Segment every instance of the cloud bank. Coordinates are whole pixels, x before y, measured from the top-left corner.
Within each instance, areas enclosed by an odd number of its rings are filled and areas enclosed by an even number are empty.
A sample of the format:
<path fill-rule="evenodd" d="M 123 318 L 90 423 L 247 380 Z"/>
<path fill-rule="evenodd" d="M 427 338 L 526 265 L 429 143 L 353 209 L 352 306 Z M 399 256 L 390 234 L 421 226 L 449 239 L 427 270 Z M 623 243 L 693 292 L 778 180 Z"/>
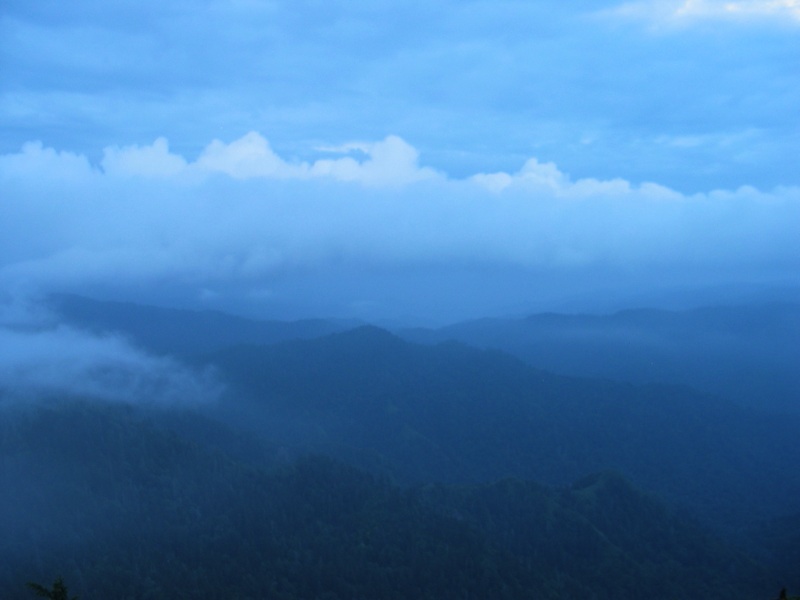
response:
<path fill-rule="evenodd" d="M 572 179 L 554 163 L 528 159 L 518 171 L 481 173 L 457 179 L 422 164 L 417 149 L 395 135 L 379 141 L 318 148 L 315 160 L 297 161 L 279 156 L 262 135 L 252 132 L 232 142 L 213 141 L 194 159 L 171 152 L 167 140 L 159 137 L 149 146 L 107 147 L 97 165 L 84 156 L 29 143 L 19 152 L 0 156 L 0 182 L 5 192 L 0 204 L 0 222 L 8 225 L 0 244 L 0 285 L 25 293 L 121 286 L 132 289 L 180 287 L 206 299 L 225 291 L 264 299 L 274 297 L 281 281 L 301 273 L 327 273 L 350 269 L 380 277 L 429 269 L 509 269 L 556 276 L 624 275 L 632 286 L 638 277 L 682 276 L 693 281 L 759 278 L 794 283 L 800 268 L 800 187 L 781 187 L 766 191 L 748 187 L 687 195 L 655 183 L 635 183 L 621 179 Z M 352 290 L 353 302 L 367 300 Z M 325 296 L 322 289 L 305 293 Z"/>

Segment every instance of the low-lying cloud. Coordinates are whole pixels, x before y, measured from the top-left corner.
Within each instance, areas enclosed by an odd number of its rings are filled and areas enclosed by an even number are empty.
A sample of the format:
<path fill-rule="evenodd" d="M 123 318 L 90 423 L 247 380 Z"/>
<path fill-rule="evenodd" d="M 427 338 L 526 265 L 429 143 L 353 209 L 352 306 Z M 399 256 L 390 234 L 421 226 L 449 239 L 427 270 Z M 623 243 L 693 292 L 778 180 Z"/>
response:
<path fill-rule="evenodd" d="M 0 204 L 0 222 L 8 225 L 0 244 L 0 283 L 9 289 L 42 292 L 116 283 L 130 287 L 185 286 L 209 297 L 216 290 L 237 288 L 241 293 L 269 296 L 274 282 L 295 273 L 352 267 L 377 275 L 419 269 L 509 268 L 559 275 L 608 272 L 630 276 L 682 273 L 693 280 L 760 277 L 793 282 L 800 267 L 800 188 L 786 187 L 765 191 L 749 187 L 686 195 L 656 183 L 635 183 L 620 179 L 572 179 L 555 164 L 531 158 L 517 172 L 480 173 L 458 180 L 421 163 L 418 151 L 395 135 L 380 141 L 317 149 L 318 159 L 302 162 L 279 156 L 262 135 L 252 132 L 233 142 L 212 141 L 194 160 L 172 152 L 163 137 L 148 146 L 108 147 L 98 165 L 83 156 L 28 143 L 20 152 L 0 157 L 0 182 L 5 192 Z M 352 302 L 370 301 L 354 291 Z"/>
<path fill-rule="evenodd" d="M 221 386 L 212 373 L 189 368 L 168 357 L 157 357 L 135 348 L 122 338 L 114 335 L 96 335 L 58 323 L 40 309 L 31 312 L 29 306 L 21 309 L 19 303 L 0 304 L 0 405 L 40 398 L 77 398 L 130 403 L 153 406 L 197 406 L 215 400 L 221 392 Z"/>

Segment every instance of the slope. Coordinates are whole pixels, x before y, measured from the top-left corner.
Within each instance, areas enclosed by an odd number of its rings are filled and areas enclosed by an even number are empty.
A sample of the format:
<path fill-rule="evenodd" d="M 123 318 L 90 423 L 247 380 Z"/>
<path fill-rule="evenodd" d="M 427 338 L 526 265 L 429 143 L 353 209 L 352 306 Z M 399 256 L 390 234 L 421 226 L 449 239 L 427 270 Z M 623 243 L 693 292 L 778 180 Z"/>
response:
<path fill-rule="evenodd" d="M 203 311 L 158 307 L 127 302 L 101 301 L 74 295 L 61 294 L 51 296 L 47 304 L 57 318 L 71 325 L 99 333 L 115 332 L 154 352 L 186 357 L 223 348 L 234 344 L 247 343 L 265 344 L 294 339 L 312 338 L 355 327 L 354 322 L 322 319 L 310 319 L 294 321 L 269 321 L 249 319 L 216 311 Z"/>
<path fill-rule="evenodd" d="M 505 482 L 466 490 L 436 486 L 408 492 L 333 461 L 317 457 L 248 467 L 219 451 L 180 436 L 164 424 L 163 413 L 77 403 L 5 411 L 0 426 L 0 480 L 1 500 L 0 583 L 4 599 L 28 598 L 25 580 L 51 581 L 60 575 L 81 598 L 326 598 L 556 598 L 560 597 L 639 598 L 646 589 L 648 598 L 695 597 L 709 598 L 754 597 L 777 586 L 760 568 L 673 515 L 620 480 L 603 475 L 566 490 L 553 490 L 525 482 Z"/>
<path fill-rule="evenodd" d="M 230 411 L 241 410 L 249 427 L 283 437 L 282 442 L 330 452 L 339 457 L 389 471 L 402 482 L 479 482 L 514 476 L 562 484 L 598 470 L 616 468 L 638 484 L 722 526 L 739 527 L 762 518 L 797 512 L 800 495 L 800 448 L 796 443 L 799 419 L 757 413 L 683 387 L 659 385 L 642 386 L 552 375 L 499 352 L 481 351 L 453 343 L 434 346 L 412 345 L 378 328 L 367 327 L 318 339 L 267 346 L 239 346 L 210 356 L 234 392 L 227 402 Z"/>
<path fill-rule="evenodd" d="M 399 333 L 407 340 L 428 343 L 455 340 L 479 347 L 504 350 L 535 366 L 568 375 L 610 378 L 637 383 L 657 382 L 683 384 L 728 398 L 747 406 L 800 414 L 800 358 L 800 305 L 788 302 L 735 306 L 715 306 L 683 311 L 647 310 L 629 310 L 607 315 L 538 314 L 518 319 L 485 319 L 460 323 L 436 330 L 406 330 Z"/>

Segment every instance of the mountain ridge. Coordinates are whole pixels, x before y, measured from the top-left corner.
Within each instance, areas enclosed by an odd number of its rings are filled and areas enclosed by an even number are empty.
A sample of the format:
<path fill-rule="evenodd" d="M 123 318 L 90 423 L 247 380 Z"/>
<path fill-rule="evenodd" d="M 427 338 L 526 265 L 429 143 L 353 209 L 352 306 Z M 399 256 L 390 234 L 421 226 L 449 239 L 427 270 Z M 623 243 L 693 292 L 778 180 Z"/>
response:
<path fill-rule="evenodd" d="M 800 304 L 791 302 L 774 302 L 758 304 L 704 307 L 690 310 L 632 309 L 604 315 L 575 315 L 547 313 L 512 319 L 483 319 L 459 323 L 437 329 L 398 329 L 398 334 L 410 341 L 431 344 L 453 339 L 476 347 L 503 350 L 534 366 L 565 375 L 606 378 L 637 383 L 663 383 L 682 384 L 747 405 L 774 412 L 800 414 L 800 318 Z"/>
<path fill-rule="evenodd" d="M 796 503 L 787 498 L 800 497 L 800 477 L 793 476 L 792 464 L 800 464 L 800 451 L 794 443 L 798 419 L 762 414 L 686 387 L 660 384 L 640 385 L 562 376 L 533 368 L 516 358 L 497 351 L 486 351 L 459 344 L 429 346 L 410 343 L 372 327 L 310 340 L 298 340 L 267 346 L 238 346 L 208 357 L 239 397 L 247 397 L 254 414 L 282 416 L 283 421 L 312 422 L 320 433 L 295 442 L 333 450 L 340 444 L 374 455 L 380 464 L 393 464 L 392 472 L 403 480 L 480 481 L 509 474 L 558 484 L 602 468 L 620 468 L 636 482 L 717 519 L 733 523 L 762 512 L 763 516 L 789 512 Z M 734 511 L 725 499 L 735 488 L 742 498 Z M 752 486 L 764 490 L 758 496 Z"/>

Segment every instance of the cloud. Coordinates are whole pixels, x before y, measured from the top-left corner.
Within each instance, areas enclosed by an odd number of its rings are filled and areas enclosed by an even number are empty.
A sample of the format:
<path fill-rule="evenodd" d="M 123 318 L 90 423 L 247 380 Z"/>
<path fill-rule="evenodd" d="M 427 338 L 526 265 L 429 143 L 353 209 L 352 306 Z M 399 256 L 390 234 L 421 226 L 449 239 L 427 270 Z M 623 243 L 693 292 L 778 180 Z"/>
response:
<path fill-rule="evenodd" d="M 196 166 L 200 171 L 223 173 L 235 178 L 242 179 L 254 177 L 303 177 L 307 175 L 308 169 L 307 164 L 290 165 L 273 152 L 267 140 L 257 133 L 251 132 L 243 137 L 229 144 L 216 140 L 207 147 L 197 161 Z"/>
<path fill-rule="evenodd" d="M 741 0 L 737 1 L 725 0 L 683 0 L 674 11 L 675 16 L 681 18 L 749 18 L 755 16 L 764 16 L 780 18 L 788 17 L 800 21 L 800 3 L 796 0 Z"/>
<path fill-rule="evenodd" d="M 315 152 L 335 155 L 303 162 L 284 159 L 260 134 L 252 133 L 230 143 L 212 142 L 194 161 L 172 152 L 163 138 L 150 145 L 107 149 L 97 168 L 84 157 L 28 144 L 18 153 L 0 156 L 0 222 L 13 224 L 0 242 L 0 283 L 7 289 L 34 291 L 104 289 L 188 291 L 208 302 L 226 302 L 236 295 L 264 307 L 311 297 L 320 300 L 346 277 L 333 274 L 357 271 L 385 283 L 400 272 L 413 290 L 416 273 L 441 273 L 467 269 L 516 269 L 523 272 L 573 277 L 587 286 L 611 273 L 626 277 L 626 286 L 678 274 L 694 281 L 767 277 L 796 283 L 800 253 L 796 225 L 800 220 L 800 187 L 781 187 L 766 191 L 746 187 L 687 195 L 655 183 L 635 183 L 619 178 L 572 178 L 554 163 L 528 159 L 517 172 L 496 171 L 455 179 L 420 164 L 418 150 L 394 135 L 380 141 L 319 148 Z M 371 292 L 355 282 L 347 293 L 353 305 L 369 305 Z M 302 286 L 297 277 L 318 273 L 317 284 Z"/>
<path fill-rule="evenodd" d="M 369 158 L 362 162 L 350 157 L 334 159 L 321 159 L 314 162 L 310 169 L 312 176 L 329 176 L 342 181 L 355 181 L 370 185 L 393 184 L 401 184 L 437 178 L 439 174 L 431 168 L 418 166 L 419 152 L 400 137 L 392 135 L 377 143 L 352 143 L 336 148 L 329 148 L 328 151 L 348 153 L 355 150 L 363 153 Z"/>
<path fill-rule="evenodd" d="M 167 139 L 160 137 L 151 146 L 108 147 L 104 150 L 101 166 L 104 173 L 111 176 L 167 177 L 183 175 L 197 177 L 219 174 L 242 180 L 257 178 L 282 179 L 300 179 L 323 178 L 359 183 L 369 186 L 400 185 L 438 177 L 434 169 L 418 166 L 418 151 L 398 136 L 389 136 L 382 141 L 371 143 L 350 143 L 335 147 L 324 147 L 319 150 L 329 154 L 345 155 L 338 158 L 321 158 L 312 162 L 289 162 L 278 155 L 263 136 L 256 132 L 250 132 L 229 144 L 215 139 L 202 152 L 195 162 L 189 162 L 181 156 L 170 153 Z M 356 151 L 360 155 L 361 161 L 349 155 Z M 15 168 L 10 160 L 10 171 Z M 41 146 L 36 146 L 41 153 Z"/>
<path fill-rule="evenodd" d="M 772 19 L 780 22 L 800 24 L 800 2 L 796 0 L 659 0 L 643 2 L 632 2 L 621 5 L 607 12 L 620 16 L 645 19 L 658 23 L 675 25 L 706 21 L 734 20 L 744 23 L 751 22 L 755 19 Z"/>
<path fill-rule="evenodd" d="M 169 358 L 151 356 L 133 347 L 122 338 L 114 336 L 99 336 L 58 324 L 39 307 L 24 303 L 7 301 L 0 305 L 0 403 L 44 397 L 56 399 L 67 397 L 153 405 L 190 406 L 214 401 L 221 392 L 221 385 L 211 373 L 192 370 Z"/>
<path fill-rule="evenodd" d="M 130 146 L 122 148 L 114 147 L 109 147 L 104 150 L 104 154 L 101 164 L 103 171 L 107 174 L 115 176 L 132 176 L 163 177 L 174 176 L 186 170 L 187 166 L 185 159 L 169 152 L 168 140 L 160 136 L 151 146 Z"/>
<path fill-rule="evenodd" d="M 602 181 L 595 179 L 583 179 L 573 182 L 552 162 L 542 163 L 534 158 L 528 160 L 518 172 L 514 174 L 502 172 L 486 174 L 479 174 L 472 176 L 470 180 L 494 192 L 498 193 L 508 189 L 521 189 L 526 190 L 530 193 L 542 193 L 561 198 L 572 197 L 589 197 L 613 194 L 622 197 L 630 195 L 632 191 L 630 183 L 621 179 Z M 680 195 L 666 188 L 649 184 L 647 188 L 653 191 L 657 187 L 665 194 L 677 199 Z"/>
<path fill-rule="evenodd" d="M 526 157 L 537 156 L 577 175 L 656 181 L 680 190 L 797 183 L 797 138 L 787 127 L 798 103 L 796 68 L 797 2 L 665 1 L 632 2 L 616 8 L 613 19 L 589 18 L 598 2 L 510 1 L 359 3 L 331 0 L 321 11 L 284 0 L 265 2 L 176 2 L 100 3 L 90 0 L 45 4 L 8 0 L 0 26 L 4 89 L 0 95 L 0 119 L 4 124 L 0 152 L 16 151 L 27 139 L 85 154 L 98 166 L 102 147 L 110 147 L 106 168 L 142 170 L 144 165 L 119 164 L 115 144 L 137 144 L 142 151 L 158 136 L 168 137 L 177 153 L 193 164 L 202 156 L 206 165 L 227 172 L 339 177 L 383 180 L 377 161 L 368 165 L 355 153 L 322 157 L 311 149 L 321 141 L 365 140 L 379 145 L 387 131 L 412 141 L 439 170 L 465 175 L 484 170 L 515 171 Z M 758 131 L 757 149 L 704 144 L 691 150 L 657 143 L 658 139 L 735 135 L 748 130 Z M 619 27 L 621 13 L 681 35 L 642 35 L 642 27 Z M 165 162 L 155 163 L 157 154 L 137 157 L 157 173 L 182 168 L 162 153 Z M 269 147 L 255 137 L 233 141 L 245 131 L 268 132 Z M 722 18 L 742 26 L 712 28 L 688 25 L 718 22 Z"/>
<path fill-rule="evenodd" d="M 94 174 L 94 170 L 91 166 L 86 156 L 69 152 L 59 152 L 51 148 L 44 148 L 41 142 L 29 142 L 24 145 L 19 153 L 2 155 L 0 159 L 0 173 L 5 178 L 22 180 L 37 177 L 44 173 L 56 180 L 76 180 L 86 178 Z"/>

